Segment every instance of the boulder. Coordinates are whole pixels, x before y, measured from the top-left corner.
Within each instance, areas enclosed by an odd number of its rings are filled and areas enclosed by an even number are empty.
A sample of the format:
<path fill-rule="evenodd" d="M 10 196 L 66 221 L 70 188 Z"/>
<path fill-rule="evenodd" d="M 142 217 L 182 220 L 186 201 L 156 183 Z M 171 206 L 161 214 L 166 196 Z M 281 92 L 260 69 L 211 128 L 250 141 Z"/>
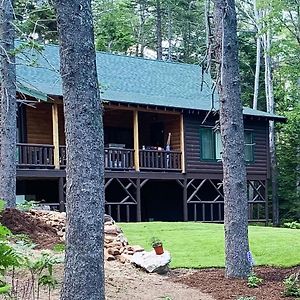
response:
<path fill-rule="evenodd" d="M 137 252 L 143 252 L 144 250 L 144 248 L 138 245 L 134 245 L 130 246 L 127 246 L 127 250 L 130 252 L 136 253 Z"/>
<path fill-rule="evenodd" d="M 120 255 L 121 254 L 119 250 L 120 249 L 114 248 L 109 248 L 108 250 L 108 254 L 116 256 L 116 255 Z"/>
<path fill-rule="evenodd" d="M 114 224 L 115 223 L 113 219 L 110 215 L 105 214 L 104 217 L 104 223 L 109 223 Z"/>
<path fill-rule="evenodd" d="M 124 235 L 123 233 L 119 233 L 116 239 L 116 241 L 118 241 L 122 243 L 123 245 L 127 245 L 128 244 L 128 240 L 127 239 Z"/>
<path fill-rule="evenodd" d="M 161 274 L 168 272 L 171 259 L 170 252 L 166 251 L 161 255 L 156 255 L 155 251 L 154 250 L 150 252 L 142 251 L 144 252 L 135 252 L 132 257 L 131 260 L 132 263 L 142 268 L 148 272 L 151 273 L 155 272 Z"/>
<path fill-rule="evenodd" d="M 107 225 L 105 224 L 104 229 L 104 233 L 106 234 L 115 235 L 117 236 L 120 232 L 121 234 L 121 230 L 118 226 L 114 225 Z"/>

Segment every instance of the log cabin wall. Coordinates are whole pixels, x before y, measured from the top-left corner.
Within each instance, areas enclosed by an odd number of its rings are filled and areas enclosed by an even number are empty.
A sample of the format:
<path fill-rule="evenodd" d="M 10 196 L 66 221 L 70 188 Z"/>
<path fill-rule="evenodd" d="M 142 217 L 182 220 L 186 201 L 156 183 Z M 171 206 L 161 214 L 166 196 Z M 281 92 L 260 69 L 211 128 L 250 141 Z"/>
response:
<path fill-rule="evenodd" d="M 64 115 L 63 106 L 64 105 L 60 104 L 58 106 L 58 118 L 59 134 L 59 144 L 61 145 L 65 145 L 65 141 L 64 120 Z"/>
<path fill-rule="evenodd" d="M 184 117 L 185 139 L 186 169 L 186 173 L 212 174 L 216 174 L 222 177 L 222 163 L 219 161 L 205 161 L 201 160 L 200 151 L 200 128 L 203 126 L 214 126 L 217 119 L 216 117 L 209 117 L 202 125 L 202 123 L 206 115 L 203 113 L 198 114 L 185 114 Z M 266 121 L 253 118 L 253 120 L 246 116 L 244 124 L 245 130 L 249 130 L 253 131 L 254 147 L 254 162 L 247 163 L 247 175 L 260 175 L 263 177 L 267 177 L 269 172 L 268 171 L 268 122 Z"/>
<path fill-rule="evenodd" d="M 151 125 L 160 123 L 163 124 L 163 138 L 164 142 L 159 146 L 165 148 L 169 133 L 171 133 L 171 149 L 173 150 L 180 151 L 181 147 L 180 134 L 180 114 L 155 113 L 145 112 L 139 112 L 139 133 L 140 145 L 150 146 L 149 143 L 151 132 Z"/>
<path fill-rule="evenodd" d="M 126 148 L 132 149 L 134 141 L 133 140 L 133 111 L 127 110 L 112 109 L 106 108 L 104 114 L 103 120 L 104 128 L 104 140 L 106 148 L 110 143 L 124 144 Z"/>
<path fill-rule="evenodd" d="M 174 115 L 167 115 L 165 119 L 165 137 L 167 140 L 168 134 L 169 133 L 171 133 L 171 150 L 173 150 L 180 151 L 181 147 L 180 134 L 180 116 Z"/>
<path fill-rule="evenodd" d="M 128 128 L 133 128 L 133 111 L 112 109 L 106 108 L 104 112 L 103 122 L 104 126 L 104 127 L 108 127 L 121 128 L 119 127 Z"/>
<path fill-rule="evenodd" d="M 26 106 L 26 114 L 27 126 L 26 130 L 27 134 L 27 143 L 34 144 L 53 144 L 52 125 L 52 105 L 49 103 L 38 103 L 34 106 L 37 108 Z"/>

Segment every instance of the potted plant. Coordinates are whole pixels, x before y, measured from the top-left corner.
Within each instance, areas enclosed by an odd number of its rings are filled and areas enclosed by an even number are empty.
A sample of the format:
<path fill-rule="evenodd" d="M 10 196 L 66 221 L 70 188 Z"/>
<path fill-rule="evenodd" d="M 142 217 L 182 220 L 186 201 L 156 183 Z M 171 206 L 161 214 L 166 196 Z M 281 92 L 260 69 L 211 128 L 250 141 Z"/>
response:
<path fill-rule="evenodd" d="M 162 255 L 164 252 L 163 248 L 163 244 L 161 240 L 155 237 L 154 236 L 151 240 L 151 245 L 155 251 L 156 255 Z"/>

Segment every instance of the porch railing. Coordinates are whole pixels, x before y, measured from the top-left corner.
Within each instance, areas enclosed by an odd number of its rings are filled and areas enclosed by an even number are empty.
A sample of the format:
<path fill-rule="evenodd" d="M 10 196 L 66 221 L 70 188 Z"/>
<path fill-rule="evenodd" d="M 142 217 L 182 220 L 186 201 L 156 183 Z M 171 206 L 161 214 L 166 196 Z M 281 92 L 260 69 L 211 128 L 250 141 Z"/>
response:
<path fill-rule="evenodd" d="M 65 168 L 66 166 L 66 147 L 65 145 L 61 145 L 60 147 L 59 145 L 59 160 L 60 166 L 61 168 Z"/>
<path fill-rule="evenodd" d="M 43 144 L 30 144 L 18 143 L 17 146 L 17 163 L 18 167 L 23 168 L 27 167 L 28 168 L 53 168 L 54 166 L 54 156 L 53 158 L 54 147 L 53 145 Z"/>
<path fill-rule="evenodd" d="M 105 168 L 108 169 L 134 169 L 134 150 L 132 149 L 127 149 L 109 148 L 105 148 L 104 151 L 104 158 Z"/>
<path fill-rule="evenodd" d="M 45 168 L 47 169 L 54 168 L 54 145 L 38 144 L 31 144 L 19 143 L 17 146 L 17 163 L 19 168 Z M 140 169 L 142 170 L 181 171 L 181 151 L 149 150 L 139 150 L 139 155 Z M 134 149 L 104 148 L 104 159 L 105 169 L 116 170 L 134 170 Z M 65 168 L 66 164 L 66 146 L 59 146 L 59 163 L 61 168 Z"/>
<path fill-rule="evenodd" d="M 133 169 L 134 167 L 134 161 L 133 156 L 134 150 L 132 149 L 125 149 L 105 148 L 104 151 L 104 156 L 105 168 L 108 169 Z M 59 158 L 61 168 L 65 168 L 66 166 L 66 146 L 60 146 L 59 150 L 60 160 Z"/>
<path fill-rule="evenodd" d="M 141 169 L 154 170 L 161 170 L 168 171 L 172 170 L 177 171 L 181 170 L 181 153 L 180 151 L 176 151 L 154 150 L 140 150 L 139 154 L 140 166 Z"/>

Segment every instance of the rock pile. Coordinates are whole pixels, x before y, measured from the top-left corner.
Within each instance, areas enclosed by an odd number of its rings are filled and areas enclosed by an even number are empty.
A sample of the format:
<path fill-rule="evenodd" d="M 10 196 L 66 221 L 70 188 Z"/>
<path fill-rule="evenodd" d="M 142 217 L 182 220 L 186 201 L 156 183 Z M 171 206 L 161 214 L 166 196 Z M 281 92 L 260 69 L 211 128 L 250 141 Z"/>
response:
<path fill-rule="evenodd" d="M 51 226 L 52 228 L 56 233 L 60 241 L 63 242 L 65 241 L 65 229 L 66 217 L 66 213 L 63 212 L 61 213 L 53 211 L 39 210 L 35 210 L 33 209 L 26 212 L 25 213 L 29 215 L 34 219 L 38 219 L 40 221 L 45 223 L 46 224 Z"/>
<path fill-rule="evenodd" d="M 17 219 L 20 220 L 16 232 L 16 226 L 10 226 L 10 222 L 5 222 L 8 227 L 14 232 L 28 234 L 34 241 L 38 243 L 40 237 L 33 233 L 32 232 L 28 233 L 28 228 L 33 228 L 44 223 L 43 229 L 47 232 L 51 231 L 56 236 L 55 243 L 61 242 L 65 242 L 66 220 L 66 214 L 47 210 L 30 210 L 26 212 L 22 212 L 17 210 L 11 210 L 12 214 L 7 215 L 7 212 L 4 212 L 3 216 L 6 216 L 5 220 L 11 220 L 17 213 L 18 215 Z M 131 261 L 131 258 L 134 253 L 144 251 L 142 247 L 136 245 L 134 246 L 129 245 L 128 242 L 121 229 L 109 215 L 105 215 L 104 224 L 104 252 L 105 260 L 110 261 L 117 260 L 123 263 Z M 23 228 L 22 224 L 24 219 L 29 220 L 31 225 Z M 44 248 L 42 244 L 40 248 Z"/>
<path fill-rule="evenodd" d="M 104 253 L 106 261 L 118 260 L 123 263 L 131 261 L 131 258 L 134 253 L 144 251 L 144 248 L 137 245 L 130 246 L 120 227 L 118 227 L 110 216 L 106 215 L 105 217 L 104 230 L 105 235 L 104 240 Z"/>

